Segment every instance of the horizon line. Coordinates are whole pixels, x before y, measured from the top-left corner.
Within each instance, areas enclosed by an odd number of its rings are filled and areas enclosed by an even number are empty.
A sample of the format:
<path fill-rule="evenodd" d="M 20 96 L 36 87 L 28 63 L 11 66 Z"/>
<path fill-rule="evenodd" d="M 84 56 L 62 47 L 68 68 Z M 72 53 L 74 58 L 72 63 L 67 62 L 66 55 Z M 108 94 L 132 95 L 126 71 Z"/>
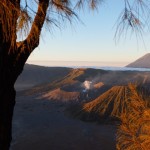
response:
<path fill-rule="evenodd" d="M 111 62 L 118 63 L 116 62 L 123 63 L 130 63 L 130 61 L 93 61 L 83 60 L 77 61 L 79 60 L 27 60 L 27 62 L 38 62 L 36 61 L 41 62 L 98 62 L 96 63 L 103 62 Z"/>

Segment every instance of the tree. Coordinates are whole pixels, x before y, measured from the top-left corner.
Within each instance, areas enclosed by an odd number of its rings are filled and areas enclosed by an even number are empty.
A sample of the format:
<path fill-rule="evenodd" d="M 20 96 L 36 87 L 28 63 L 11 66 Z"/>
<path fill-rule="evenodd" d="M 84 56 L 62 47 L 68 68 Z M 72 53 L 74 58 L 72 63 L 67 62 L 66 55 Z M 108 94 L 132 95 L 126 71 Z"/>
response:
<path fill-rule="evenodd" d="M 45 22 L 57 24 L 60 19 L 64 20 L 67 19 L 70 21 L 73 16 L 77 17 L 75 12 L 76 8 L 81 8 L 86 5 L 93 9 L 97 7 L 99 2 L 104 1 L 102 0 L 52 0 L 1 0 L 0 3 L 0 150 L 8 150 L 10 146 L 11 138 L 11 131 L 13 111 L 15 103 L 15 97 L 16 93 L 14 88 L 14 84 L 16 80 L 21 73 L 23 69 L 25 63 L 28 58 L 32 52 L 39 44 L 40 37 L 42 28 Z M 135 27 L 136 25 L 140 25 L 139 18 L 135 17 L 132 12 L 129 6 L 129 0 L 125 0 L 125 10 L 123 14 L 124 17 L 122 18 L 123 22 L 127 19 L 127 23 L 132 27 Z M 18 31 L 22 35 L 24 40 L 17 42 L 17 37 Z M 33 1 L 33 7 L 29 4 Z M 144 2 L 141 0 L 135 0 L 139 2 Z M 118 30 L 118 34 L 121 30 Z M 120 22 L 119 28 L 121 24 Z M 58 15 L 58 17 L 55 16 Z"/>
<path fill-rule="evenodd" d="M 56 23 L 52 19 L 50 15 L 54 15 L 59 14 L 63 20 L 66 18 L 70 20 L 73 16 L 77 16 L 73 10 L 75 5 L 81 6 L 83 4 L 83 0 L 75 1 L 77 2 L 71 5 L 72 0 L 32 0 L 35 6 L 33 8 L 28 4 L 32 1 L 25 0 L 24 1 L 18 0 L 1 0 L 0 3 L 0 150 L 8 150 L 10 146 L 11 138 L 12 119 L 15 102 L 15 97 L 16 93 L 14 88 L 14 84 L 17 78 L 21 73 L 23 69 L 25 63 L 28 58 L 32 52 L 39 44 L 40 37 L 42 28 L 45 21 L 50 22 Z M 22 32 L 23 30 L 28 31 L 27 36 L 23 41 L 17 42 L 17 32 L 20 31 Z M 92 8 L 95 8 L 97 0 L 88 0 L 86 4 L 90 3 Z M 37 6 L 37 11 L 36 9 Z"/>

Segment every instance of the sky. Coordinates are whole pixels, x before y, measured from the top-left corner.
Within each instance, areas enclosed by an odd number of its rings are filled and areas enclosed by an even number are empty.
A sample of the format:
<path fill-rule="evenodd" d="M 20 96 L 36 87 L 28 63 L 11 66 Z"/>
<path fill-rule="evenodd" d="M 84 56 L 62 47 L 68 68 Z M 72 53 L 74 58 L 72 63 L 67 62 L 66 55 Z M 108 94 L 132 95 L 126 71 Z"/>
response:
<path fill-rule="evenodd" d="M 79 65 L 83 65 L 83 62 L 86 62 L 87 65 L 93 64 L 97 64 L 102 61 L 104 66 L 123 66 L 129 63 L 150 52 L 150 43 L 149 41 L 150 37 L 150 33 L 148 32 L 143 33 L 143 40 L 139 38 L 137 39 L 135 35 L 128 33 L 126 37 L 121 37 L 119 41 L 114 39 L 115 34 L 116 30 L 116 23 L 119 16 L 123 9 L 123 1 L 117 0 L 105 0 L 100 6 L 98 10 L 94 12 L 85 10 L 83 11 L 79 11 L 78 15 L 81 21 L 73 20 L 72 25 L 68 22 L 61 26 L 61 30 L 55 27 L 52 28 L 51 32 L 45 31 L 42 32 L 42 36 L 39 47 L 32 53 L 28 60 L 28 63 L 36 64 L 38 61 L 38 65 L 43 62 L 48 62 L 53 61 L 52 65 L 53 64 L 61 65 L 62 63 L 67 65 L 71 60 L 73 66 L 73 62 L 75 62 Z"/>

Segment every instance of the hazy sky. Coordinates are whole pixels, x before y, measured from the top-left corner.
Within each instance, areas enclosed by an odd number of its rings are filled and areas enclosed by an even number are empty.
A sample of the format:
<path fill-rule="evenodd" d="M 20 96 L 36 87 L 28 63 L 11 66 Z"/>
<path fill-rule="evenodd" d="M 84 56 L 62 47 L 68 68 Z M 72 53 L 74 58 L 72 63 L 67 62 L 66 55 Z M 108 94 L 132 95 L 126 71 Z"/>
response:
<path fill-rule="evenodd" d="M 116 29 L 115 25 L 120 13 L 123 9 L 123 1 L 119 0 L 106 0 L 100 7 L 98 12 L 86 11 L 80 11 L 79 16 L 83 23 L 79 21 L 73 21 L 72 26 L 67 23 L 63 26 L 61 30 L 57 28 L 52 28 L 51 33 L 47 32 L 43 32 L 42 37 L 39 48 L 36 49 L 32 54 L 29 59 L 29 61 L 52 61 L 50 60 L 59 61 L 88 61 L 123 62 L 127 63 L 131 62 L 145 54 L 150 52 L 150 33 L 146 32 L 143 34 L 144 38 L 145 46 L 141 39 L 139 39 L 138 44 L 135 35 L 130 36 L 130 32 L 126 38 L 122 37 L 119 42 L 115 43 L 114 37 Z"/>

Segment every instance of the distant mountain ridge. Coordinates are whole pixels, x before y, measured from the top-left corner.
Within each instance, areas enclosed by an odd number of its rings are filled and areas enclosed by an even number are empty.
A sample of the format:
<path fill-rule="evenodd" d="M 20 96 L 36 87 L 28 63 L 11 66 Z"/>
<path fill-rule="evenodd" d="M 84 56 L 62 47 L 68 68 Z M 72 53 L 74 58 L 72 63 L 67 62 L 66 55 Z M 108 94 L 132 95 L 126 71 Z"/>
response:
<path fill-rule="evenodd" d="M 150 68 L 150 53 L 147 53 L 147 54 L 141 57 L 135 61 L 127 65 L 126 67 L 139 68 Z"/>
<path fill-rule="evenodd" d="M 17 80 L 15 84 L 15 88 L 18 90 L 21 90 L 30 88 L 36 85 L 43 84 L 43 83 L 47 83 L 47 82 L 49 83 L 55 80 L 62 78 L 68 74 L 72 69 L 71 68 L 61 67 L 47 67 L 35 65 L 30 64 L 26 64 L 24 67 L 24 69 L 22 73 Z"/>

